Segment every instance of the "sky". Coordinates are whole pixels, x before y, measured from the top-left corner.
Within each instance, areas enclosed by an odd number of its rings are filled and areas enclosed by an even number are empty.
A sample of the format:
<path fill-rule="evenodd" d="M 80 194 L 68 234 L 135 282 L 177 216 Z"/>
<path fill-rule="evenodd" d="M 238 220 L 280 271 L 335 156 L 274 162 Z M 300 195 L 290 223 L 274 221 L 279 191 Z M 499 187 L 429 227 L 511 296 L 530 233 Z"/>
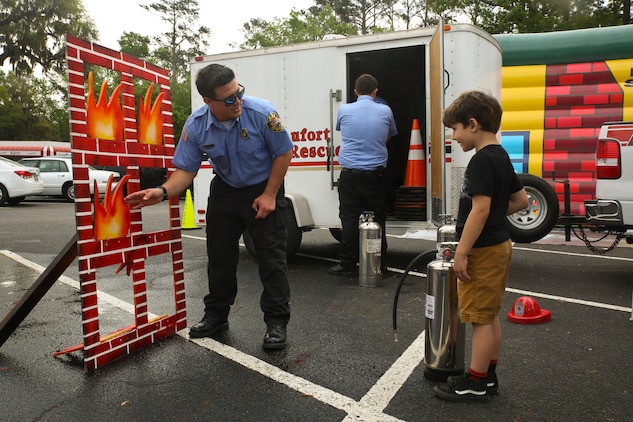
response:
<path fill-rule="evenodd" d="M 232 0 L 222 1 L 198 0 L 200 10 L 199 14 L 200 18 L 197 25 L 206 25 L 211 31 L 208 50 L 204 54 L 212 54 L 236 50 L 227 45 L 231 43 L 241 44 L 244 40 L 243 34 L 240 30 L 245 22 L 253 18 L 260 18 L 269 21 L 276 17 L 287 18 L 293 7 L 298 10 L 305 9 L 314 5 L 314 0 L 275 0 L 271 1 L 257 0 Z M 93 20 L 100 34 L 99 44 L 115 50 L 119 50 L 118 40 L 124 31 L 129 32 L 135 32 L 147 36 L 158 35 L 167 29 L 164 23 L 160 19 L 141 8 L 139 4 L 149 5 L 156 0 L 82 0 L 89 15 Z"/>

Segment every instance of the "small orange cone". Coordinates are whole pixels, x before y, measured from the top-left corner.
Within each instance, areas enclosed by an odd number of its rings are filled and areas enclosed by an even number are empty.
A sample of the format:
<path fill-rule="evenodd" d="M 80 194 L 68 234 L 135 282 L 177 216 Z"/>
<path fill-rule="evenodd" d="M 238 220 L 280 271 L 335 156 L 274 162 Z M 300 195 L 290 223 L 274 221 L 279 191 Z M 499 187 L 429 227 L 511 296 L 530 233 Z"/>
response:
<path fill-rule="evenodd" d="M 531 297 L 527 296 L 522 296 L 515 300 L 512 306 L 512 310 L 508 314 L 508 321 L 521 324 L 537 324 L 549 321 L 551 320 L 551 311 L 541 309 L 537 301 Z"/>
<path fill-rule="evenodd" d="M 418 119 L 414 119 L 412 125 L 407 168 L 405 178 L 404 187 L 422 187 L 426 186 L 426 175 L 424 147 L 423 147 L 419 121 Z"/>
<path fill-rule="evenodd" d="M 195 224 L 195 213 L 190 189 L 187 189 L 185 202 L 183 214 L 183 219 L 181 229 L 199 229 L 200 227 Z"/>

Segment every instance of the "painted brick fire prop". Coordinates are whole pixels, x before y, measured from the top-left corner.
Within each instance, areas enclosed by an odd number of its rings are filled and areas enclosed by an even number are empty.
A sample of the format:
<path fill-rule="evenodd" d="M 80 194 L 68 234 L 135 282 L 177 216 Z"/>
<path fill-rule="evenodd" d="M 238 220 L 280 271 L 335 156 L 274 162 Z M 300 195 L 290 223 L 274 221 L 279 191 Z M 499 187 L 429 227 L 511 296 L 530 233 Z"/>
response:
<path fill-rule="evenodd" d="M 168 175 L 174 170 L 171 161 L 175 149 L 169 95 L 168 71 L 128 55 L 68 35 L 66 50 L 69 86 L 69 101 L 74 181 L 76 186 L 75 208 L 78 238 L 78 259 L 81 291 L 83 344 L 61 351 L 57 354 L 83 349 L 84 369 L 90 371 L 186 327 L 185 292 L 179 206 L 178 196 L 170 198 L 168 211 L 169 229 L 144 233 L 141 210 L 131 211 L 124 200 L 124 191 L 132 192 L 140 189 L 140 168 L 149 167 L 168 168 Z M 106 333 L 100 325 L 98 273 L 121 276 L 121 285 L 128 283 L 134 307 L 134 324 Z M 154 316 L 149 311 L 147 273 L 146 261 L 158 256 L 162 262 L 168 261 L 162 255 L 170 256 L 173 276 L 174 312 Z M 101 202 L 97 191 L 92 199 L 89 189 L 88 169 L 90 165 L 126 167 L 127 172 L 114 188 L 111 180 Z M 86 72 L 86 64 L 96 65 L 118 73 L 121 81 L 107 98 L 107 81 L 102 84 L 96 99 L 92 73 Z M 134 98 L 134 85 L 137 80 L 150 81 L 145 97 Z M 153 89 L 159 90 L 152 103 Z"/>

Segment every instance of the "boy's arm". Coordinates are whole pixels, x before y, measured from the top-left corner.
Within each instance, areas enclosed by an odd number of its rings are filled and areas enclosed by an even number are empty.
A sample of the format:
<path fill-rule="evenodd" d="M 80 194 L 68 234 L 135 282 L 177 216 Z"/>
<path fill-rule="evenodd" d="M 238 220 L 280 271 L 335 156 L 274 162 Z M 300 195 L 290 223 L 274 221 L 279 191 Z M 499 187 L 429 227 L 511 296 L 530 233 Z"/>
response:
<path fill-rule="evenodd" d="M 520 190 L 511 194 L 510 197 L 508 206 L 507 215 L 510 215 L 514 213 L 522 210 L 528 207 L 528 199 L 527 194 L 524 188 Z"/>
<path fill-rule="evenodd" d="M 455 255 L 454 266 L 454 270 L 458 278 L 466 282 L 471 280 L 467 272 L 468 256 L 474 244 L 480 235 L 489 215 L 492 198 L 488 196 L 479 194 L 472 197 L 472 208 L 465 223 Z"/>

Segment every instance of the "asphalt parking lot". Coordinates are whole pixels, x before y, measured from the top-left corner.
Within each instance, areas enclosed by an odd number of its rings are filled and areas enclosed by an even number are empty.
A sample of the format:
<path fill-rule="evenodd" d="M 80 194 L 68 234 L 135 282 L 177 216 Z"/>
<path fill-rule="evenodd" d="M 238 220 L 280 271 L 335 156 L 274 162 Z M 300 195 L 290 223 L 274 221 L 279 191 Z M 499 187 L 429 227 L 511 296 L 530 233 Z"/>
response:
<path fill-rule="evenodd" d="M 503 317 L 504 345 L 499 365 L 500 395 L 485 404 L 450 404 L 433 397 L 433 382 L 423 377 L 425 277 L 417 270 L 406 279 L 397 305 L 398 341 L 394 341 L 392 325 L 393 300 L 400 273 L 418 253 L 434 248 L 435 242 L 415 232 L 389 232 L 389 265 L 395 274 L 376 288 L 359 287 L 358 280 L 330 275 L 325 272 L 336 259 L 338 246 L 326 230 L 305 233 L 300 253 L 288 262 L 292 294 L 292 318 L 288 328 L 289 345 L 284 351 L 268 352 L 260 348 L 265 327 L 259 307 L 260 288 L 255 262 L 242 247 L 237 301 L 230 314 L 230 331 L 212 339 L 189 340 L 186 330 L 93 372 L 84 374 L 80 352 L 53 357 L 54 352 L 82 341 L 77 264 L 70 267 L 0 349 L 0 407 L 3 421 L 106 421 L 117 420 L 148 421 L 399 421 L 549 421 L 556 420 L 617 421 L 630 420 L 632 412 L 633 342 L 631 318 L 633 249 L 624 244 L 605 256 L 594 255 L 578 242 L 563 242 L 559 234 L 536 244 L 515 245 L 511 274 L 502 314 L 507 314 L 517 297 L 528 295 L 553 314 L 550 322 L 534 325 L 513 324 Z M 74 228 L 73 204 L 38 200 L 0 209 L 0 317 L 4 316 L 67 242 Z M 183 234 L 188 321 L 190 325 L 199 320 L 206 286 L 206 261 L 203 230 L 185 230 Z M 130 289 L 125 276 L 104 277 L 99 307 L 104 326 L 115 328 L 130 324 Z M 162 299 L 162 286 L 157 282 L 153 313 L 160 313 L 169 301 Z M 164 224 L 148 215 L 148 226 Z M 157 274 L 166 271 L 157 261 Z M 467 327 L 466 351 L 470 332 Z"/>

